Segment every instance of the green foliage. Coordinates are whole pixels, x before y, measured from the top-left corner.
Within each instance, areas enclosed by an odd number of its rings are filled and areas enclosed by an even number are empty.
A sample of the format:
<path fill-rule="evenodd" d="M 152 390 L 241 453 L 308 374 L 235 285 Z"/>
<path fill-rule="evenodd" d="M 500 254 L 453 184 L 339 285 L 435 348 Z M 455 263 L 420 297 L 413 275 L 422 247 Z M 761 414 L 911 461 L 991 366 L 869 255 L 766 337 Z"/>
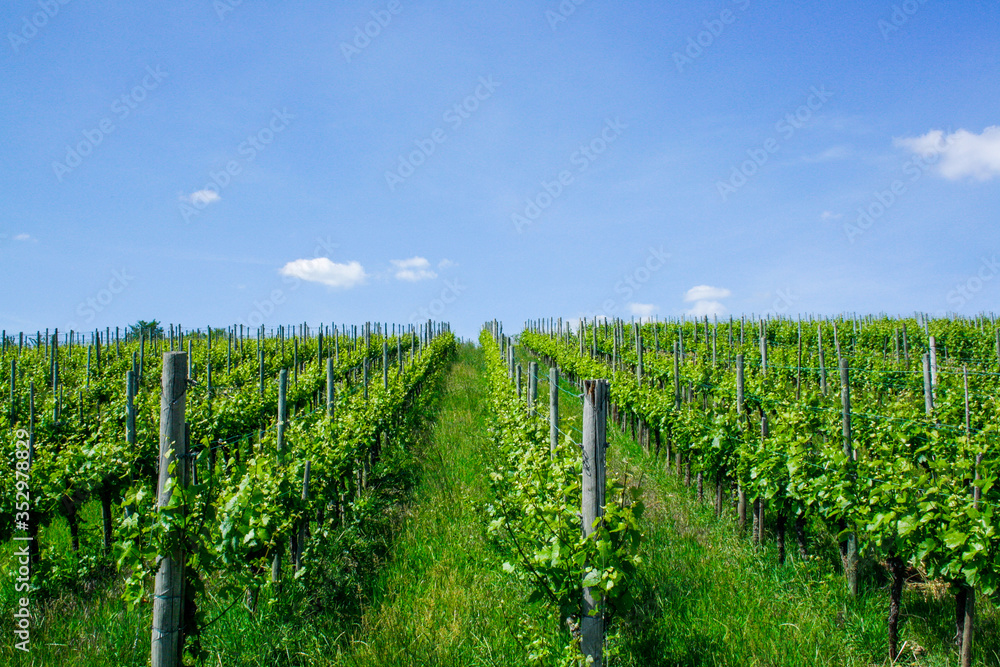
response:
<path fill-rule="evenodd" d="M 510 575 L 533 586 L 529 602 L 546 602 L 559 623 L 578 624 L 584 585 L 590 587 L 611 618 L 628 610 L 633 602 L 629 583 L 640 563 L 638 554 L 642 539 L 638 524 L 643 509 L 638 490 L 609 479 L 603 516 L 597 520 L 590 535 L 584 538 L 580 519 L 582 462 L 578 445 L 566 438 L 551 453 L 547 422 L 530 414 L 524 401 L 518 399 L 492 335 L 485 329 L 479 339 L 486 355 L 487 379 L 491 420 L 490 431 L 495 447 L 495 460 L 491 480 L 494 500 L 486 506 L 489 534 L 509 553 L 509 560 L 502 567 Z M 549 654 L 540 649 L 551 628 L 539 627 L 525 640 L 530 661 L 548 665 Z M 579 657 L 578 642 L 571 637 L 557 660 L 569 664 Z"/>

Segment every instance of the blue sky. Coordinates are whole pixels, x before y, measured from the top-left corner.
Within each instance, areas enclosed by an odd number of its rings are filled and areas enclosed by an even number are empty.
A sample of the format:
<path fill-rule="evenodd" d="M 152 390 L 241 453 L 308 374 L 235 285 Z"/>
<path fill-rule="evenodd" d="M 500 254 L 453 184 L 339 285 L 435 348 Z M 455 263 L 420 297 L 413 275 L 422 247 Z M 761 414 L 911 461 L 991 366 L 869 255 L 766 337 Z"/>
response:
<path fill-rule="evenodd" d="M 0 278 L 0 327 L 13 331 L 51 328 L 89 330 L 154 318 L 192 327 L 295 323 L 446 320 L 465 338 L 494 316 L 515 330 L 526 318 L 552 316 L 887 312 L 973 313 L 996 310 L 1000 301 L 1000 9 L 998 3 L 888 2 L 795 3 L 750 1 L 610 3 L 602 0 L 486 3 L 189 1 L 148 3 L 12 0 L 0 8 L 0 100 Z"/>

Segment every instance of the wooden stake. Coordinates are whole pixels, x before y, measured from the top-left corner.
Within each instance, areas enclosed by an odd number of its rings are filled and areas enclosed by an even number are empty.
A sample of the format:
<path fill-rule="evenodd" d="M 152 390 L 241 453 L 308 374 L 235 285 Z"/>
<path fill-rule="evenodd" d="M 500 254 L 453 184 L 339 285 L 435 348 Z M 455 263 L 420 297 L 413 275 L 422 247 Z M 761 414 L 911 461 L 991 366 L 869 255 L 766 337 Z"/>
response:
<path fill-rule="evenodd" d="M 582 520 L 584 537 L 588 536 L 595 530 L 594 525 L 604 513 L 605 498 L 606 410 L 608 387 L 608 380 L 584 380 L 583 447 Z M 583 602 L 581 618 L 581 647 L 583 655 L 592 660 L 591 667 L 601 667 L 603 659 L 604 631 L 604 611 L 590 587 L 585 587 L 583 593 Z M 590 564 L 599 567 L 598 563 Z"/>
<path fill-rule="evenodd" d="M 848 359 L 840 358 L 840 370 L 842 390 L 842 410 L 843 452 L 847 460 L 848 475 L 853 482 L 854 478 L 854 453 L 852 441 L 850 392 Z M 856 597 L 858 593 L 857 569 L 858 565 L 856 534 L 852 530 L 846 537 L 845 571 L 849 591 L 852 596 Z"/>
<path fill-rule="evenodd" d="M 185 439 L 185 415 L 187 372 L 187 355 L 182 352 L 168 352 L 163 355 L 163 366 L 160 417 L 160 448 L 157 508 L 162 508 L 169 504 L 172 493 L 170 482 L 183 483 L 183 465 L 177 465 L 174 472 L 181 473 L 178 480 L 171 471 L 171 465 L 176 461 L 183 461 L 186 454 Z M 154 589 L 151 649 L 151 667 L 179 667 L 181 663 L 181 622 L 184 594 L 183 586 L 184 554 L 180 545 L 168 554 L 161 554 Z"/>
<path fill-rule="evenodd" d="M 528 369 L 528 401 L 529 413 L 534 417 L 537 413 L 536 407 L 537 395 L 537 382 L 538 364 L 534 361 L 530 361 Z"/>
<path fill-rule="evenodd" d="M 550 434 L 550 456 L 554 459 L 555 455 L 555 451 L 558 444 L 559 407 L 558 384 L 559 373 L 557 367 L 552 365 L 549 370 L 550 403 L 549 410 Z"/>

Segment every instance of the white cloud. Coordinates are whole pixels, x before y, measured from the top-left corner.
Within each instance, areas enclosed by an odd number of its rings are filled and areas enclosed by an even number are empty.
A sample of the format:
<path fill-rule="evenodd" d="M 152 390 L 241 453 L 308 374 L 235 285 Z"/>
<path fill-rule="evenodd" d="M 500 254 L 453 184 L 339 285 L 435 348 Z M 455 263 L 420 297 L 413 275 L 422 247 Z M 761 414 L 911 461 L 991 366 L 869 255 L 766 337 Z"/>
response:
<path fill-rule="evenodd" d="M 1000 126 L 990 126 L 978 135 L 963 129 L 947 135 L 942 130 L 934 130 L 918 137 L 894 139 L 894 144 L 926 158 L 941 155 L 936 171 L 946 179 L 955 180 L 968 176 L 984 182 L 1000 174 Z"/>
<path fill-rule="evenodd" d="M 336 263 L 325 257 L 313 259 L 299 259 L 288 263 L 279 270 L 282 275 L 293 276 L 306 281 L 321 283 L 333 287 L 348 289 L 364 283 L 367 276 L 361 264 L 355 260 L 345 264 Z"/>
<path fill-rule="evenodd" d="M 412 282 L 423 280 L 436 278 L 437 274 L 430 269 L 430 264 L 428 260 L 422 257 L 417 256 L 412 258 L 403 260 L 389 260 L 396 268 L 395 278 Z"/>
<path fill-rule="evenodd" d="M 692 288 L 687 291 L 684 298 L 684 302 L 689 302 L 718 299 L 727 297 L 731 295 L 730 289 L 715 287 L 704 285 L 700 285 Z"/>
<path fill-rule="evenodd" d="M 650 318 L 656 311 L 656 306 L 652 304 L 630 303 L 626 305 L 631 315 L 637 316 L 641 318 Z"/>
<path fill-rule="evenodd" d="M 719 316 L 726 314 L 728 312 L 725 306 L 718 301 L 712 300 L 698 300 L 691 309 L 687 310 L 685 314 L 697 317 L 712 316 L 716 315 Z"/>
<path fill-rule="evenodd" d="M 820 216 L 822 220 L 834 220 L 842 218 L 843 216 L 842 214 L 838 214 L 830 211 L 823 211 Z"/>
<path fill-rule="evenodd" d="M 180 199 L 190 204 L 203 207 L 221 200 L 219 193 L 210 189 L 205 189 L 196 191 L 186 196 L 182 195 Z"/>
<path fill-rule="evenodd" d="M 21 233 L 14 236 L 13 239 L 15 241 L 19 241 L 23 242 L 35 240 L 27 233 Z"/>
<path fill-rule="evenodd" d="M 457 262 L 447 259 L 443 259 L 438 263 L 437 268 L 440 270 L 451 268 L 458 266 Z"/>

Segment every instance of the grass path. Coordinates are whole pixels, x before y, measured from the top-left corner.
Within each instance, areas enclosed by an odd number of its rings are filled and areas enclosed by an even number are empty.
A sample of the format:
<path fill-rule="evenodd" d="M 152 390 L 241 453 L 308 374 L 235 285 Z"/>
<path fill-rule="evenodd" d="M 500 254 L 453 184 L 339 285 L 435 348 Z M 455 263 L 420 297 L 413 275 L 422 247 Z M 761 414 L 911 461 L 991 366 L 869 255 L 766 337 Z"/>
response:
<path fill-rule="evenodd" d="M 523 612 L 517 601 L 527 597 L 501 570 L 501 560 L 486 541 L 482 508 L 489 490 L 487 461 L 483 458 L 489 443 L 485 411 L 485 389 L 482 350 L 463 344 L 446 381 L 443 398 L 425 450 L 421 452 L 422 473 L 405 516 L 405 528 L 397 540 L 377 588 L 379 592 L 346 651 L 332 662 L 339 665 L 364 666 L 387 665 L 520 665 L 523 651 L 514 637 Z"/>

